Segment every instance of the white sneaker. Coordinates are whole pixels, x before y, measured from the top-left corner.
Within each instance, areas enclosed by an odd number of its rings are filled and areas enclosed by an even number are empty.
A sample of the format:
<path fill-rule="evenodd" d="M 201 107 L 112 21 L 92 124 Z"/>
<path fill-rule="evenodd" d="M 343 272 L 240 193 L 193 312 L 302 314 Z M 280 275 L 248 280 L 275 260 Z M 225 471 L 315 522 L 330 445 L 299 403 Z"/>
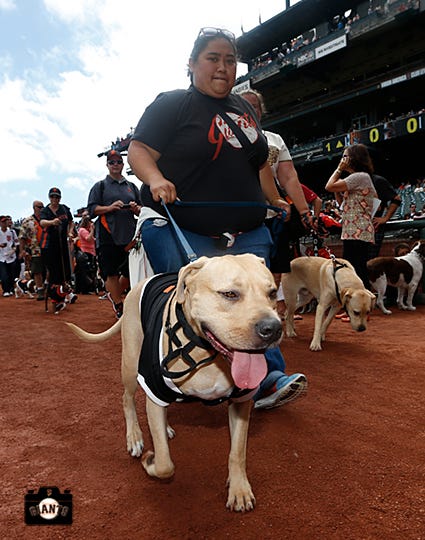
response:
<path fill-rule="evenodd" d="M 308 384 L 305 375 L 300 373 L 296 373 L 290 376 L 284 375 L 279 381 L 282 386 L 278 389 L 276 389 L 276 382 L 269 391 L 268 395 L 254 402 L 254 409 L 268 409 L 280 406 L 301 397 L 306 393 Z"/>

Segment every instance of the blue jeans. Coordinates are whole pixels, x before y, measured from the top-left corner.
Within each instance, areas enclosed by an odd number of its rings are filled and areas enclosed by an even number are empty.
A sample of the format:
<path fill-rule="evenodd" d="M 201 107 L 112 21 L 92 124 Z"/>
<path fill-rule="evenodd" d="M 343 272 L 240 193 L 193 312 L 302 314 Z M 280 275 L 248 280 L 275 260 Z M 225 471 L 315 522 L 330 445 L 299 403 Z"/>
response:
<path fill-rule="evenodd" d="M 172 225 L 164 220 L 153 220 L 149 219 L 144 222 L 141 229 L 143 245 L 149 260 L 155 273 L 172 272 L 178 272 L 180 268 L 189 262 Z M 195 253 L 199 256 L 215 257 L 228 254 L 233 255 L 251 253 L 265 259 L 267 267 L 269 264 L 269 258 L 272 241 L 268 228 L 264 225 L 236 237 L 232 247 L 221 249 L 217 244 L 217 240 L 208 236 L 198 234 L 182 229 L 183 234 Z"/>
<path fill-rule="evenodd" d="M 172 272 L 178 272 L 180 268 L 189 262 L 172 225 L 164 220 L 153 220 L 149 219 L 144 222 L 141 229 L 143 245 L 152 267 L 155 273 Z M 184 230 L 182 232 L 188 242 L 197 255 L 211 257 L 229 254 L 234 255 L 249 253 L 254 254 L 265 259 L 267 267 L 269 266 L 272 241 L 269 229 L 264 225 L 236 237 L 233 246 L 223 249 L 218 248 L 216 239 Z M 285 363 L 281 350 L 277 347 L 267 351 L 265 355 L 268 367 L 268 372 L 275 371 L 285 372 Z"/>

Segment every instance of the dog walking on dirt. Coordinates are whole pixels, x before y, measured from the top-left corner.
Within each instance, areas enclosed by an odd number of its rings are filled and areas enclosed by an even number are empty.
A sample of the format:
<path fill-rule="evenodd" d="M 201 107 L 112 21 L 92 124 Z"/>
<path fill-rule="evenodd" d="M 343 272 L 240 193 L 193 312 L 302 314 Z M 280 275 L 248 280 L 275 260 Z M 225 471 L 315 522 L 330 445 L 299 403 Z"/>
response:
<path fill-rule="evenodd" d="M 413 303 L 413 297 L 417 289 L 422 276 L 425 256 L 425 241 L 418 241 L 414 246 L 410 252 L 403 256 L 397 257 L 379 257 L 369 260 L 367 264 L 369 279 L 372 286 L 378 294 L 377 305 L 385 315 L 390 315 L 391 311 L 385 307 L 384 302 L 385 294 L 388 284 L 398 289 L 397 300 L 397 307 L 402 310 L 414 311 L 416 309 Z"/>
<path fill-rule="evenodd" d="M 310 344 L 310 348 L 313 352 L 322 350 L 322 343 L 325 339 L 325 334 L 335 315 L 342 306 L 349 317 L 352 328 L 359 333 L 367 329 L 367 319 L 375 304 L 375 295 L 367 290 L 351 264 L 345 259 L 329 259 L 321 257 L 298 257 L 291 262 L 291 272 L 282 276 L 282 284 L 285 301 L 287 307 L 286 318 L 286 335 L 291 338 L 296 336 L 294 328 L 294 314 L 297 309 L 316 298 L 318 302 L 316 310 L 313 339 Z"/>
<path fill-rule="evenodd" d="M 246 450 L 252 398 L 268 371 L 264 354 L 267 348 L 277 346 L 281 339 L 282 327 L 276 309 L 276 286 L 272 274 L 266 267 L 263 260 L 253 255 L 246 254 L 237 256 L 203 257 L 181 269 L 178 275 L 174 274 L 160 274 L 137 284 L 129 293 L 124 304 L 123 317 L 107 330 L 99 334 L 91 334 L 70 323 L 66 324 L 84 341 L 99 342 L 107 339 L 121 330 L 122 342 L 122 379 L 124 387 L 123 405 L 127 431 L 127 449 L 132 456 L 140 457 L 144 449 L 144 443 L 135 408 L 135 394 L 139 382 L 146 394 L 146 412 L 155 450 L 146 452 L 142 459 L 143 467 L 150 476 L 169 479 L 174 473 L 174 465 L 170 456 L 168 438 L 174 438 L 175 432 L 167 423 L 167 406 L 172 402 L 200 400 L 212 404 L 227 400 L 231 443 L 228 465 L 228 489 L 227 508 L 236 511 L 251 511 L 255 505 L 255 498 L 246 473 Z"/>

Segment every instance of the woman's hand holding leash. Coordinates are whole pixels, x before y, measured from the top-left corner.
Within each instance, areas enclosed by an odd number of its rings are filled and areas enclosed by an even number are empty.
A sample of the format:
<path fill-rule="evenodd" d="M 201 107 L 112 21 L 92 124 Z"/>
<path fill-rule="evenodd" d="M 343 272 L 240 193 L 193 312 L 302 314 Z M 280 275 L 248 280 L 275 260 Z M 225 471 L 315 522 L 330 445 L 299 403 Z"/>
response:
<path fill-rule="evenodd" d="M 175 187 L 171 182 L 162 177 L 158 177 L 158 178 L 150 182 L 150 190 L 154 201 L 159 202 L 162 200 L 165 204 L 172 203 L 177 199 L 177 195 Z"/>
<path fill-rule="evenodd" d="M 288 222 L 290 220 L 291 214 L 291 207 L 289 203 L 288 203 L 283 199 L 279 197 L 270 202 L 272 206 L 275 206 L 281 208 L 286 214 L 285 219 L 284 217 L 284 222 Z"/>

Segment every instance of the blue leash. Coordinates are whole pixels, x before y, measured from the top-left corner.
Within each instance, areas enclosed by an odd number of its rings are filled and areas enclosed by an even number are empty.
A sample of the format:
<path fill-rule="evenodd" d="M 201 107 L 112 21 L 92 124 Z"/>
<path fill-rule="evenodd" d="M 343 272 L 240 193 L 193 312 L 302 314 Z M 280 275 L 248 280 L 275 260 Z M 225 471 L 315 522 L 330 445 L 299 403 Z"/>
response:
<path fill-rule="evenodd" d="M 258 207 L 273 210 L 281 214 L 280 222 L 283 227 L 283 222 L 286 216 L 286 212 L 278 207 L 264 203 L 247 201 L 210 201 L 212 202 L 204 201 L 195 201 L 189 202 L 177 200 L 173 203 L 177 206 L 206 207 Z M 186 254 L 190 263 L 195 261 L 199 258 L 190 245 L 172 216 L 166 204 L 161 198 L 161 203 L 165 210 L 169 219 L 175 230 L 177 236 Z"/>
<path fill-rule="evenodd" d="M 190 263 L 198 259 L 198 257 L 186 239 L 181 230 L 171 215 L 167 207 L 166 202 L 165 204 L 161 198 L 161 203 L 167 213 L 168 217 L 174 228 L 177 236 L 188 258 Z"/>

